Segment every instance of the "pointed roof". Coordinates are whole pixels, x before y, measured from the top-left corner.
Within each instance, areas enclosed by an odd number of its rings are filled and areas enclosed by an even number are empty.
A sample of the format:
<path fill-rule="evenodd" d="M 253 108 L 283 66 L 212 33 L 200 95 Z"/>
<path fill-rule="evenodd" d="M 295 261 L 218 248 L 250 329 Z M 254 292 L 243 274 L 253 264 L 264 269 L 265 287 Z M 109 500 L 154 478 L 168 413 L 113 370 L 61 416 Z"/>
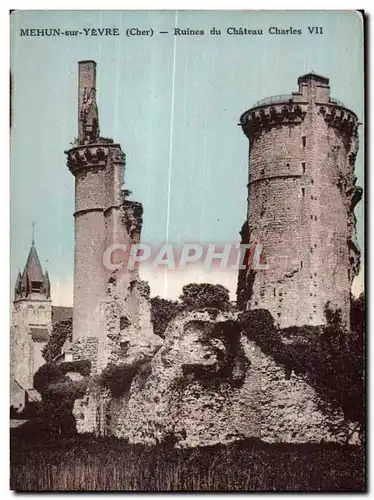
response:
<path fill-rule="evenodd" d="M 18 287 L 21 281 L 22 277 L 19 269 L 18 272 L 16 280 L 16 288 Z"/>
<path fill-rule="evenodd" d="M 44 277 L 42 269 L 38 255 L 35 246 L 33 242 L 29 253 L 23 274 L 26 274 L 29 280 L 31 281 L 44 282 Z"/>

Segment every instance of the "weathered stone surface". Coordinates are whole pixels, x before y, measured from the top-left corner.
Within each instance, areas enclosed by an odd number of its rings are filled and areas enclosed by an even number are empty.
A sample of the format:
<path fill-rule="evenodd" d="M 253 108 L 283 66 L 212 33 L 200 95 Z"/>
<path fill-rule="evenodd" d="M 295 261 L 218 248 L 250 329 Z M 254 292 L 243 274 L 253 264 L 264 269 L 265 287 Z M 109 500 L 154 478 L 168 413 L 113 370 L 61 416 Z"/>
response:
<path fill-rule="evenodd" d="M 178 446 L 197 446 L 229 442 L 243 436 L 254 437 L 270 442 L 319 442 L 323 441 L 346 442 L 353 424 L 345 422 L 341 411 L 322 413 L 319 397 L 300 375 L 291 374 L 290 378 L 286 377 L 285 371 L 259 349 L 255 343 L 241 336 L 239 327 L 235 330 L 234 315 L 230 313 L 220 313 L 213 319 L 208 311 L 195 311 L 179 315 L 168 327 L 162 347 L 149 364 L 145 366 L 134 379 L 129 392 L 120 398 L 112 397 L 106 408 L 106 419 L 109 433 L 132 442 L 152 444 L 171 438 L 176 441 Z M 231 340 L 237 338 L 240 345 L 234 358 L 227 355 L 230 348 L 222 338 L 223 325 L 230 325 Z M 235 379 L 240 372 L 239 382 Z"/>
<path fill-rule="evenodd" d="M 130 281 L 127 273 L 113 273 L 108 283 L 108 296 L 106 317 L 107 321 L 107 355 L 108 363 L 117 364 L 121 363 L 130 365 L 136 363 L 150 361 L 162 344 L 163 340 L 159 336 L 154 334 L 151 319 L 151 311 L 149 299 L 149 288 L 137 277 Z"/>
<path fill-rule="evenodd" d="M 254 342 L 242 339 L 246 354 L 251 363 L 251 369 L 257 373 L 258 388 L 254 392 L 252 387 L 246 385 L 243 389 L 241 396 L 242 400 L 251 399 L 257 403 L 257 410 L 260 414 L 261 428 L 260 436 L 262 440 L 270 442 L 287 442 L 294 443 L 299 442 L 344 441 L 346 434 L 346 425 L 342 411 L 336 411 L 329 415 L 322 413 L 319 407 L 321 400 L 312 387 L 306 383 L 303 377 L 292 372 L 290 378 L 286 377 L 285 369 L 280 366 L 269 356 L 264 354 Z"/>
<path fill-rule="evenodd" d="M 93 383 L 91 383 L 84 397 L 75 401 L 73 409 L 73 414 L 75 418 L 77 432 L 82 433 L 92 433 L 96 435 L 106 436 L 108 428 L 105 416 L 107 413 L 106 407 L 110 398 L 107 390 L 101 389 Z"/>
<path fill-rule="evenodd" d="M 96 337 L 81 337 L 74 342 L 72 347 L 73 355 L 73 361 L 84 360 L 91 360 L 91 369 L 92 373 L 96 373 L 96 367 L 98 356 L 98 349 L 99 339 Z"/>
<path fill-rule="evenodd" d="M 84 337 L 75 342 L 73 347 L 74 359 L 90 359 L 92 363 L 92 375 L 100 374 L 107 365 L 125 365 L 129 367 L 147 366 L 164 341 L 153 333 L 153 327 L 151 321 L 151 312 L 149 298 L 149 286 L 134 274 L 130 282 L 130 274 L 117 271 L 109 277 L 107 290 L 108 298 L 106 304 L 106 339 L 101 339 Z M 92 432 L 103 434 L 107 432 L 106 418 L 108 401 L 112 398 L 108 396 L 108 391 L 93 384 L 88 389 L 85 398 L 75 401 L 74 412 L 77 422 L 77 428 L 79 432 Z"/>
<path fill-rule="evenodd" d="M 18 408 L 24 407 L 25 403 L 25 395 L 26 391 L 30 393 L 33 387 L 33 378 L 40 366 L 44 364 L 44 360 L 41 354 L 47 341 L 42 341 L 43 337 L 38 337 L 36 333 L 40 332 L 48 337 L 51 327 L 51 301 L 41 294 L 31 294 L 26 298 L 22 298 L 14 302 L 13 311 L 12 325 L 10 333 L 10 389 L 11 397 L 10 404 Z"/>
<path fill-rule="evenodd" d="M 185 313 L 179 316 L 170 324 L 165 333 L 164 343 L 151 362 L 148 376 L 141 373 L 135 378 L 129 394 L 112 402 L 110 407 L 111 419 L 111 430 L 115 435 L 128 439 L 133 442 L 147 442 L 151 444 L 163 440 L 168 436 L 173 435 L 184 444 L 192 445 L 197 443 L 204 444 L 218 438 L 217 442 L 225 440 L 230 432 L 227 420 L 231 418 L 230 399 L 227 395 L 234 390 L 231 386 L 232 371 L 228 370 L 228 374 L 220 374 L 220 369 L 225 368 L 225 356 L 227 349 L 219 327 L 233 318 L 228 314 L 220 313 L 215 319 L 211 319 L 209 311 Z"/>

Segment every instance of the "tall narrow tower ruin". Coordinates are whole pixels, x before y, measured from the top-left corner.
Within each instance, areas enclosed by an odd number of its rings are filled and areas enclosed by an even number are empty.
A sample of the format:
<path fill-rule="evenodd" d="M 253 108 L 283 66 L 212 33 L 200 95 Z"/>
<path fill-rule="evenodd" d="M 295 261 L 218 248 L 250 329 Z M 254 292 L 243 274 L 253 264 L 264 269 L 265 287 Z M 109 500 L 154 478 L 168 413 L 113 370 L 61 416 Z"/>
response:
<path fill-rule="evenodd" d="M 74 288 L 73 340 L 83 337 L 98 337 L 100 333 L 100 313 L 105 294 L 105 274 L 102 262 L 104 247 L 105 170 L 107 166 L 109 153 L 109 145 L 99 143 L 99 119 L 96 98 L 96 63 L 92 61 L 81 61 L 79 65 L 78 96 L 78 137 L 76 146 L 68 151 L 68 166 L 75 179 L 75 253 Z"/>
<path fill-rule="evenodd" d="M 125 156 L 120 146 L 111 139 L 101 137 L 99 130 L 99 114 L 96 99 L 96 63 L 92 61 L 80 61 L 78 65 L 78 136 L 72 148 L 67 153 L 67 166 L 75 178 L 75 254 L 74 289 L 73 342 L 80 344 L 81 356 L 76 352 L 76 358 L 82 356 L 93 359 L 97 358 L 97 351 L 99 343 L 105 345 L 107 324 L 106 310 L 108 295 L 108 281 L 109 273 L 103 262 L 104 253 L 111 244 L 135 243 L 140 239 L 142 208 L 140 203 L 126 200 L 122 190 L 124 181 Z"/>
<path fill-rule="evenodd" d="M 243 240 L 262 244 L 262 256 L 270 268 L 266 270 L 245 270 L 239 278 L 238 301 L 244 308 L 264 308 L 269 310 L 280 327 L 295 325 L 319 325 L 325 323 L 324 309 L 327 303 L 341 310 L 344 323 L 349 326 L 350 294 L 352 281 L 359 271 L 360 252 L 356 242 L 356 223 L 354 208 L 361 198 L 362 190 L 356 186 L 354 167 L 358 146 L 358 117 L 342 103 L 330 97 L 329 79 L 309 72 L 298 79 L 299 91 L 264 99 L 241 115 L 240 124 L 249 141 L 249 167 L 247 223 L 243 229 Z"/>

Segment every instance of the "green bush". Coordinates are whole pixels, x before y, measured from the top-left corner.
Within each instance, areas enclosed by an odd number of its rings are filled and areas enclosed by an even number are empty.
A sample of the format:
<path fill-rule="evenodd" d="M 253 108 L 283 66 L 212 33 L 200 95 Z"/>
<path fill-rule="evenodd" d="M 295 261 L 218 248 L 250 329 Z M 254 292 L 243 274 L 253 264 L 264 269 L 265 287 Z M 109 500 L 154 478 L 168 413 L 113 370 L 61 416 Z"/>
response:
<path fill-rule="evenodd" d="M 43 394 L 44 398 L 49 396 L 53 398 L 60 398 L 66 401 L 75 401 L 75 400 L 83 397 L 86 391 L 88 384 L 87 378 L 80 380 L 72 380 L 68 377 L 66 377 L 66 380 L 60 380 L 48 385 L 44 390 Z"/>
<path fill-rule="evenodd" d="M 121 364 L 117 365 L 111 364 L 104 368 L 98 379 L 98 383 L 102 386 L 110 390 L 113 396 L 118 397 L 127 393 L 130 389 L 134 376 L 137 374 L 144 363 L 143 362 L 139 362 L 132 365 Z"/>
<path fill-rule="evenodd" d="M 53 362 L 47 363 L 41 366 L 38 370 L 34 375 L 34 388 L 42 395 L 45 389 L 48 385 L 56 382 L 60 380 L 64 375 L 59 367 L 59 365 Z"/>
<path fill-rule="evenodd" d="M 270 312 L 264 309 L 253 309 L 255 310 L 246 311 L 240 314 L 238 318 L 240 325 L 241 325 L 246 336 L 251 340 L 260 342 L 264 347 L 266 344 L 273 345 L 277 335 L 277 330 L 275 326 L 274 320 Z"/>
<path fill-rule="evenodd" d="M 217 284 L 215 285 L 207 283 L 198 284 L 192 283 L 183 287 L 181 296 L 179 298 L 184 309 L 198 309 L 212 307 L 222 310 L 228 310 L 230 307 L 230 301 L 228 289 L 221 285 Z"/>
<path fill-rule="evenodd" d="M 151 298 L 151 320 L 153 325 L 154 333 L 160 337 L 164 338 L 165 331 L 169 323 L 176 315 L 179 309 L 179 305 L 177 301 L 173 301 L 169 300 L 157 296 Z"/>
<path fill-rule="evenodd" d="M 43 394 L 48 386 L 61 382 L 65 382 L 70 380 L 70 378 L 66 377 L 66 373 L 71 372 L 75 372 L 80 373 L 83 377 L 87 377 L 91 371 L 91 361 L 87 360 L 79 360 L 77 361 L 60 363 L 58 364 L 54 362 L 43 364 L 34 375 L 34 388 L 41 394 Z"/>
<path fill-rule="evenodd" d="M 41 366 L 34 376 L 34 388 L 41 394 L 42 400 L 42 418 L 51 433 L 71 433 L 75 432 L 75 419 L 72 413 L 75 400 L 84 396 L 88 386 L 89 375 L 91 368 L 91 362 L 87 360 L 80 360 L 80 361 L 61 363 L 62 364 L 50 363 Z M 81 374 L 84 378 L 81 380 L 73 381 L 65 374 L 69 372 L 76 372 Z"/>
<path fill-rule="evenodd" d="M 141 296 L 147 299 L 150 297 L 150 288 L 149 283 L 145 280 L 136 279 L 130 282 L 130 290 L 134 291 L 134 290 L 138 291 Z"/>
<path fill-rule="evenodd" d="M 61 352 L 63 346 L 66 340 L 72 341 L 72 318 L 68 318 L 60 321 L 54 325 L 50 336 L 47 342 L 42 351 L 42 354 L 46 362 L 52 362 Z"/>

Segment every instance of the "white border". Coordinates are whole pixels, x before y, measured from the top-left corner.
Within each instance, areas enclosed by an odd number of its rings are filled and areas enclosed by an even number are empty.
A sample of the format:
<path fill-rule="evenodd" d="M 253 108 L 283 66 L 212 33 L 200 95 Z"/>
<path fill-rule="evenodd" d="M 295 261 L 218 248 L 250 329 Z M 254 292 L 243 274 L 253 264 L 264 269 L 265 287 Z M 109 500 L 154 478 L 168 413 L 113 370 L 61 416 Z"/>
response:
<path fill-rule="evenodd" d="M 9 46 L 9 10 L 166 10 L 329 10 L 364 9 L 369 17 L 371 13 L 369 0 L 360 1 L 360 5 L 354 5 L 348 0 L 340 0 L 338 3 L 330 0 L 314 0 L 313 2 L 285 1 L 281 3 L 269 0 L 262 0 L 258 2 L 247 2 L 243 0 L 218 1 L 198 0 L 161 1 L 137 0 L 133 2 L 116 0 L 105 2 L 67 0 L 54 2 L 52 8 L 50 0 L 17 0 L 12 3 L 5 0 L 1 7 L 0 26 L 1 45 L 3 49 L 0 53 L 1 70 L 1 104 L 2 130 L 0 135 L 2 143 L 2 159 L 0 169 L 0 233 L 2 237 L 0 267 L 0 274 L 2 281 L 0 301 L 0 316 L 3 320 L 1 332 L 1 394 L 3 403 L 0 423 L 2 448 L 1 455 L 0 493 L 2 498 L 13 494 L 9 490 L 9 373 L 9 328 L 10 324 L 9 305 L 10 301 L 9 290 L 10 269 L 9 236 L 10 227 L 9 220 L 10 184 L 9 165 L 9 50 L 3 50 Z M 368 33 L 366 33 L 369 62 L 366 68 L 368 82 L 367 95 L 372 87 L 371 71 L 373 55 L 372 44 Z M 366 243 L 369 255 L 374 246 L 373 237 L 374 231 L 369 229 L 371 203 L 368 208 Z M 374 140 L 371 132 L 367 140 L 367 161 L 371 157 Z M 370 392 L 368 410 L 371 417 L 370 406 L 373 384 L 372 373 L 369 369 L 368 380 Z M 373 270 L 366 261 L 365 266 L 368 272 L 369 284 L 373 281 Z M 373 478 L 373 462 L 369 459 L 367 477 Z M 365 180 L 370 182 L 366 189 L 373 193 L 373 174 Z M 373 341 L 370 341 L 367 356 L 373 360 L 372 351 Z M 367 119 L 373 115 L 372 102 L 367 110 Z M 368 317 L 371 325 L 370 306 L 368 302 Z M 43 498 L 52 496 L 45 493 L 39 496 Z M 370 196 L 366 196 L 366 202 L 369 203 Z M 366 171 L 369 171 L 370 165 L 366 165 Z M 365 291 L 369 298 L 369 290 Z M 73 498 L 79 494 L 72 494 Z M 369 22 L 366 27 L 369 31 Z M 37 493 L 34 498 L 39 497 Z"/>

